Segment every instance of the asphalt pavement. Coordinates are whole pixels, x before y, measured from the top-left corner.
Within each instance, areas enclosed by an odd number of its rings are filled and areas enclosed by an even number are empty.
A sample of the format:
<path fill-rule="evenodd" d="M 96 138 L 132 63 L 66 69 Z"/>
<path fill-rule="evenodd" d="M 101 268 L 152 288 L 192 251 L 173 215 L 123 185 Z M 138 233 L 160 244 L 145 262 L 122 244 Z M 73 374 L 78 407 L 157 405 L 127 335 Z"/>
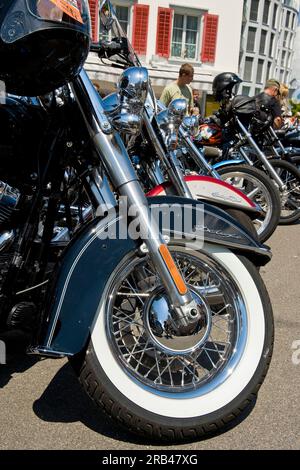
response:
<path fill-rule="evenodd" d="M 143 449 L 147 450 L 166 449 L 177 450 L 226 449 L 300 449 L 300 249 L 300 224 L 288 227 L 279 227 L 269 242 L 273 252 L 273 259 L 261 272 L 268 289 L 273 306 L 275 321 L 275 344 L 272 362 L 266 379 L 260 390 L 256 403 L 231 429 L 212 438 L 183 445 L 169 446 L 153 445 L 134 436 L 109 421 L 100 411 L 96 409 L 83 392 L 71 368 L 66 360 L 37 359 L 32 357 L 16 356 L 10 360 L 9 364 L 0 366 L 0 449 L 68 449 L 123 450 Z"/>

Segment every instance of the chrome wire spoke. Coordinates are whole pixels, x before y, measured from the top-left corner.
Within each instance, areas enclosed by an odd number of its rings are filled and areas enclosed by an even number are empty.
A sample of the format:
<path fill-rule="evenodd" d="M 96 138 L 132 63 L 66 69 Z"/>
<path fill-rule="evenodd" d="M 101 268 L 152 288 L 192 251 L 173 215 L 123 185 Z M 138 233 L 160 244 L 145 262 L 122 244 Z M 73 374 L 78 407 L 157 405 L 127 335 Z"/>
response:
<path fill-rule="evenodd" d="M 155 378 L 154 383 L 157 383 L 159 381 L 162 385 L 163 381 L 163 376 L 164 372 L 168 370 L 169 366 L 169 358 L 168 356 L 164 356 L 164 360 L 168 361 L 166 366 L 162 366 L 163 368 L 161 371 L 160 364 L 163 361 L 158 361 L 158 371 L 157 369 L 158 374 L 156 380 Z M 173 384 L 173 379 L 172 382 Z M 174 361 L 174 358 L 173 359 Z"/>
<path fill-rule="evenodd" d="M 191 272 L 186 276 L 185 277 L 185 281 L 188 282 L 189 282 L 190 279 L 195 272 L 196 272 L 196 268 L 193 268 Z"/>
<path fill-rule="evenodd" d="M 148 371 L 145 375 L 144 377 L 147 378 L 151 373 L 151 372 L 155 370 L 156 367 L 157 371 L 159 371 L 159 362 L 157 358 L 157 351 L 154 347 L 155 361 L 155 363 L 153 365 Z"/>
<path fill-rule="evenodd" d="M 227 351 L 225 350 L 232 346 L 230 341 L 224 342 L 222 342 L 218 340 L 215 341 L 212 337 L 211 335 L 209 338 L 210 343 L 209 344 L 209 345 L 214 347 L 213 352 L 217 352 L 219 355 L 223 357 Z M 210 348 L 206 346 L 205 345 L 205 349 L 209 350 Z M 218 348 L 222 346 L 223 346 L 223 350 Z"/>
<path fill-rule="evenodd" d="M 212 349 L 208 347 L 203 348 L 204 352 L 205 351 L 216 353 L 218 353 L 218 354 L 221 359 L 221 360 L 225 360 L 224 358 L 223 351 L 219 351 L 218 349 Z"/>
<path fill-rule="evenodd" d="M 136 372 L 138 369 L 142 364 L 142 361 L 143 357 L 147 350 L 147 347 L 149 343 L 149 338 L 145 344 L 145 346 L 142 351 L 139 359 L 137 362 L 137 366 L 135 368 Z"/>
<path fill-rule="evenodd" d="M 129 356 L 133 356 L 143 353 L 150 351 L 154 351 L 155 349 L 155 348 L 153 345 L 152 347 L 146 348 L 141 349 L 141 350 L 128 353 L 126 353 L 124 354 L 124 358 L 128 357 Z"/>
<path fill-rule="evenodd" d="M 134 289 L 130 283 L 128 279 L 126 279 L 126 281 L 128 285 L 131 290 L 140 301 L 143 305 L 144 302 L 140 296 L 139 294 L 141 293 L 136 290 L 138 289 Z M 124 287 L 126 287 L 125 285 Z"/>
<path fill-rule="evenodd" d="M 138 293 L 122 292 L 118 292 L 117 294 L 118 296 L 129 297 L 137 297 L 141 300 L 144 296 L 144 298 L 147 298 L 151 295 L 147 293 Z"/>
<path fill-rule="evenodd" d="M 227 304 L 221 308 L 218 312 L 214 312 L 214 317 L 219 316 L 222 312 L 230 307 L 232 307 L 232 305 L 231 304 Z M 224 314 L 223 316 L 225 316 Z"/>
<path fill-rule="evenodd" d="M 129 358 L 130 360 L 133 356 L 133 354 L 138 346 L 140 346 L 139 340 L 142 338 L 143 334 L 142 332 L 136 339 L 136 341 L 134 345 L 132 350 L 129 353 Z"/>
<path fill-rule="evenodd" d="M 197 372 L 199 372 L 204 369 L 203 368 L 194 358 L 189 358 L 191 359 L 188 363 L 187 359 L 185 360 L 183 360 L 179 361 L 183 364 L 183 368 L 182 372 L 185 374 L 187 373 L 185 372 L 190 372 L 192 378 L 192 382 L 194 386 L 195 385 L 200 381 L 200 374 Z M 193 369 L 190 368 L 190 365 L 192 365 Z"/>
<path fill-rule="evenodd" d="M 255 197 L 260 190 L 260 188 L 258 187 L 254 188 L 253 190 L 246 194 L 249 199 L 251 199 Z"/>
<path fill-rule="evenodd" d="M 263 225 L 264 221 L 259 219 L 256 219 L 252 222 L 255 224 L 260 226 L 261 227 Z"/>
<path fill-rule="evenodd" d="M 239 189 L 251 199 L 259 205 L 260 205 L 263 210 L 263 213 L 261 217 L 255 221 L 255 227 L 258 234 L 259 235 L 264 232 L 270 221 L 272 216 L 272 200 L 269 191 L 259 179 L 253 175 L 247 174 L 246 176 L 240 177 L 244 182 L 243 186 L 242 186 L 236 182 L 240 179 L 239 178 L 232 170 L 229 174 L 225 174 L 221 177 L 225 181 L 230 180 L 233 186 Z"/>
<path fill-rule="evenodd" d="M 133 320 L 122 319 L 118 319 L 118 320 L 113 322 L 113 326 L 114 325 L 121 323 L 126 323 L 127 325 L 125 326 L 132 325 L 138 326 L 144 328 L 144 325 L 141 323 L 137 322 Z"/>

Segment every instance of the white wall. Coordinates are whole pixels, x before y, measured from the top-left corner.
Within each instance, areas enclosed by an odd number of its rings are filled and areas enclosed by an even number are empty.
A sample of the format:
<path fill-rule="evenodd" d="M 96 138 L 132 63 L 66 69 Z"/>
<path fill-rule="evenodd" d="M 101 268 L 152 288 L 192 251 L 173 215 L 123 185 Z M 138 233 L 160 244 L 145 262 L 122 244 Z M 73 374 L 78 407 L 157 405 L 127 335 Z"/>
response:
<path fill-rule="evenodd" d="M 295 79 L 298 83 L 297 87 L 300 86 L 300 26 L 298 26 L 297 31 L 294 48 L 295 53 L 292 67 L 291 78 L 291 82 L 292 84 Z"/>

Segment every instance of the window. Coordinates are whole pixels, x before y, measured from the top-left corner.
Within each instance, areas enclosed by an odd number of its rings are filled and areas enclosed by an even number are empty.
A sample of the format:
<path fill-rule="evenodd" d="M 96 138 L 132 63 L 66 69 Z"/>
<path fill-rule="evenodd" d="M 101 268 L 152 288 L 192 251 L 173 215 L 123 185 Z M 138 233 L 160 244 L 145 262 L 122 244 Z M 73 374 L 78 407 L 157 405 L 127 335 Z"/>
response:
<path fill-rule="evenodd" d="M 252 80 L 252 74 L 253 62 L 253 58 L 247 57 L 246 56 L 245 63 L 244 76 L 244 80 L 247 81 L 251 82 Z"/>
<path fill-rule="evenodd" d="M 282 68 L 280 71 L 280 80 L 283 84 L 284 80 L 284 76 L 285 72 Z"/>
<path fill-rule="evenodd" d="M 124 32 L 129 36 L 129 32 L 130 12 L 130 7 L 128 6 L 123 6 L 117 5 L 113 3 L 116 13 L 116 15 Z M 100 39 L 103 40 L 110 40 L 111 38 L 111 32 L 107 32 L 100 28 Z"/>
<path fill-rule="evenodd" d="M 121 6 L 117 5 L 115 7 L 116 11 L 116 15 L 119 21 L 122 28 L 126 34 L 128 34 L 129 18 L 129 8 L 125 6 Z"/>
<path fill-rule="evenodd" d="M 287 85 L 290 81 L 290 72 L 288 71 L 286 71 L 285 78 L 285 82 Z"/>
<path fill-rule="evenodd" d="M 265 0 L 263 15 L 263 22 L 264 24 L 268 24 L 269 23 L 268 19 L 269 21 L 270 2 L 270 0 Z"/>
<path fill-rule="evenodd" d="M 242 95 L 247 96 L 249 96 L 250 92 L 250 87 L 246 86 L 243 86 L 242 91 Z"/>
<path fill-rule="evenodd" d="M 281 66 L 284 67 L 285 67 L 286 55 L 286 51 L 283 51 L 282 53 L 281 62 Z"/>
<path fill-rule="evenodd" d="M 272 26 L 275 30 L 276 29 L 277 21 L 277 15 L 278 9 L 278 5 L 275 4 L 274 6 L 273 15 Z"/>
<path fill-rule="evenodd" d="M 262 83 L 263 69 L 264 61 L 261 59 L 259 59 L 258 62 L 257 71 L 257 75 L 256 82 L 258 83 Z"/>
<path fill-rule="evenodd" d="M 261 93 L 261 88 L 255 88 L 255 93 L 253 94 L 257 95 Z"/>
<path fill-rule="evenodd" d="M 196 16 L 183 15 L 179 14 L 175 14 L 174 17 L 173 30 L 171 50 L 171 56 L 173 57 L 187 59 L 196 59 L 198 54 L 197 46 L 199 42 L 199 30 L 200 18 Z"/>
<path fill-rule="evenodd" d="M 275 34 L 273 33 L 271 33 L 270 41 L 269 50 L 269 56 L 272 57 L 273 57 L 273 50 L 274 42 Z"/>
<path fill-rule="evenodd" d="M 286 20 L 285 24 L 286 28 L 289 28 L 290 26 L 290 20 L 291 12 L 289 11 L 287 11 Z"/>
<path fill-rule="evenodd" d="M 271 79 L 271 70 L 272 62 L 268 62 L 267 64 L 266 73 L 266 82 L 270 77 Z"/>
<path fill-rule="evenodd" d="M 284 31 L 283 47 L 288 47 L 289 43 L 288 39 L 289 37 L 289 33 L 288 31 Z"/>
<path fill-rule="evenodd" d="M 294 31 L 297 27 L 297 15 L 294 14 L 293 17 L 293 24 L 292 28 Z"/>
<path fill-rule="evenodd" d="M 261 36 L 259 52 L 261 54 L 265 54 L 265 50 L 266 42 L 267 32 L 266 30 L 262 30 L 261 32 Z"/>
<path fill-rule="evenodd" d="M 255 48 L 256 29 L 256 28 L 249 27 L 248 33 L 247 44 L 247 52 L 254 52 Z"/>
<path fill-rule="evenodd" d="M 250 17 L 250 21 L 256 21 L 258 20 L 258 16 L 259 0 L 252 0 L 251 4 Z"/>

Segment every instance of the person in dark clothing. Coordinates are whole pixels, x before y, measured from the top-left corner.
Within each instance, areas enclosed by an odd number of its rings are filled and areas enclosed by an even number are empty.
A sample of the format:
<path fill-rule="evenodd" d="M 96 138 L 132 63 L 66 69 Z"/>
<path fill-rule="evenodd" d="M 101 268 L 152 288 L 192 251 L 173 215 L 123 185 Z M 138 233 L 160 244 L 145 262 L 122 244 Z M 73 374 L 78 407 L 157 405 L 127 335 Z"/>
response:
<path fill-rule="evenodd" d="M 200 92 L 198 89 L 194 89 L 193 87 L 192 91 L 193 95 L 193 115 L 199 115 L 200 113 L 201 106 L 200 97 Z"/>
<path fill-rule="evenodd" d="M 277 80 L 273 79 L 269 79 L 266 83 L 265 87 L 263 92 L 257 95 L 256 100 L 258 104 L 263 105 L 270 110 L 272 114 L 274 122 L 274 128 L 278 129 L 283 125 L 282 112 L 280 102 L 280 84 Z"/>

